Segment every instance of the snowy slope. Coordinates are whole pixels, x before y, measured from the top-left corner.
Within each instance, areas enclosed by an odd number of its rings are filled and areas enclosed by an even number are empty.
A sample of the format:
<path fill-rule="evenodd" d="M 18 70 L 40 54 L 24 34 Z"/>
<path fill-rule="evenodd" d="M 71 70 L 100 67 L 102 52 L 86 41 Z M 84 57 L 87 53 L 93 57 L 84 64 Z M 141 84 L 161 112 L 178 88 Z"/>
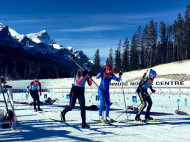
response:
<path fill-rule="evenodd" d="M 151 68 L 157 71 L 158 76 L 155 78 L 154 82 L 159 81 L 178 81 L 180 80 L 185 82 L 184 88 L 185 86 L 188 87 L 190 86 L 190 72 L 189 74 L 190 66 L 190 60 L 186 60 L 184 61 L 176 62 L 160 65 Z M 59 88 L 61 89 L 66 88 L 70 88 L 73 82 L 73 78 L 64 78 L 60 79 L 43 79 L 39 80 L 42 82 L 42 87 L 46 89 Z M 128 72 L 123 73 L 122 79 L 124 83 L 127 82 L 127 83 L 132 82 L 138 82 L 146 70 L 146 69 L 142 70 L 139 70 Z M 11 85 L 16 89 L 25 89 L 25 88 L 32 80 L 22 80 L 18 81 L 10 81 L 7 83 Z M 93 79 L 99 86 L 100 80 L 101 79 L 96 79 L 94 75 Z M 86 85 L 86 88 L 96 88 L 96 86 L 94 84 L 90 87 Z M 111 81 L 114 83 L 114 82 L 117 83 L 115 81 Z M 118 76 L 118 74 L 114 74 L 117 76 Z"/>

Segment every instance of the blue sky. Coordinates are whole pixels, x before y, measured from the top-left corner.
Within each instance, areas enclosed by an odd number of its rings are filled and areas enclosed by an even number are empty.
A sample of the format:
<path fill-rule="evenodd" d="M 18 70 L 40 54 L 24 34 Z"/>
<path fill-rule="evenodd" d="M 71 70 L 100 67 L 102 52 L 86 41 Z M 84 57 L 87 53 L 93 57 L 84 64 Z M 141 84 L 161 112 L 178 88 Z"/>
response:
<path fill-rule="evenodd" d="M 81 50 L 93 60 L 95 51 L 99 48 L 102 62 L 105 62 L 111 47 L 115 50 L 120 39 L 121 39 L 123 43 L 126 36 L 130 39 L 140 25 L 143 29 L 145 24 L 148 24 L 151 19 L 159 23 L 161 20 L 168 24 L 172 24 L 177 17 L 178 12 L 179 13 L 183 14 L 186 8 L 185 6 L 189 4 L 189 0 L 119 0 L 8 0 L 4 1 L 1 1 L 0 16 L 0 23 L 2 23 L 9 26 L 15 30 L 20 34 L 25 34 L 37 32 L 43 30 L 47 30 L 51 38 L 54 39 L 58 43 L 64 46 L 72 46 L 74 51 Z"/>

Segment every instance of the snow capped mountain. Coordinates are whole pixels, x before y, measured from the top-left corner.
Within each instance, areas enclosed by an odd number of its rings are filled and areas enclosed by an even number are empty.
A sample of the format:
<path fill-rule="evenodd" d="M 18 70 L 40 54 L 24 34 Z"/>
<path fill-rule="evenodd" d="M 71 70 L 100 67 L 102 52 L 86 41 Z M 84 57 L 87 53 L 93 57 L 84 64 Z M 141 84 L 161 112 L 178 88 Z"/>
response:
<path fill-rule="evenodd" d="M 10 32 L 9 31 L 9 27 L 7 26 L 2 26 L 2 27 L 0 31 L 0 44 L 6 45 L 14 47 L 19 47 L 19 42 L 15 41 L 13 37 L 12 37 Z"/>
<path fill-rule="evenodd" d="M 76 58 L 77 61 L 81 62 L 81 60 L 88 60 L 88 57 L 81 51 L 80 51 L 73 53 L 72 47 L 64 47 L 59 44 L 58 44 L 52 39 L 50 37 L 46 30 L 43 30 L 39 32 L 35 33 L 31 33 L 26 35 L 17 33 L 16 31 L 7 26 L 4 26 L 1 22 L 0 25 L 0 44 L 6 45 L 17 48 L 26 50 L 27 51 L 33 54 L 36 54 L 45 58 L 47 58 L 56 62 L 60 64 L 65 65 L 71 67 L 74 65 L 69 57 L 71 54 L 75 54 Z"/>
<path fill-rule="evenodd" d="M 9 27 L 9 31 L 11 35 L 11 36 L 20 42 L 21 42 L 21 41 L 24 37 L 26 35 L 21 35 L 19 34 L 14 30 L 10 28 Z"/>
<path fill-rule="evenodd" d="M 1 30 L 4 26 L 1 22 L 0 25 L 0 32 Z"/>
<path fill-rule="evenodd" d="M 53 44 L 53 47 L 56 49 L 63 49 L 65 47 L 63 47 L 58 44 Z"/>
<path fill-rule="evenodd" d="M 68 50 L 72 51 L 72 47 L 67 47 Z"/>
<path fill-rule="evenodd" d="M 53 42 L 50 38 L 46 30 L 43 30 L 37 33 L 33 33 L 25 35 L 33 41 L 37 43 L 41 43 L 40 42 L 44 43 L 48 45 L 53 44 Z"/>

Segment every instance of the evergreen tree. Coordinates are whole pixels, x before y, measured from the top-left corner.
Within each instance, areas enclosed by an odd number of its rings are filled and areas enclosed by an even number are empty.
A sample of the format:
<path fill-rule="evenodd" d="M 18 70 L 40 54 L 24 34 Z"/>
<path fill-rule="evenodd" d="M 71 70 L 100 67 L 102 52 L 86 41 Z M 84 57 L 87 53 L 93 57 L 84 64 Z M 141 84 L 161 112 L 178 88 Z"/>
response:
<path fill-rule="evenodd" d="M 178 28 L 177 24 L 178 26 L 177 20 L 175 20 L 173 26 L 172 24 L 173 30 L 173 59 L 174 61 L 178 61 L 179 60 L 178 53 L 179 49 L 178 51 L 178 45 L 177 41 L 178 37 Z"/>
<path fill-rule="evenodd" d="M 124 72 L 129 71 L 129 42 L 127 36 L 124 43 L 124 47 L 123 45 L 124 49 L 122 57 L 122 69 Z"/>
<path fill-rule="evenodd" d="M 27 52 L 26 51 L 11 47 L 4 45 L 0 45 L 0 51 L 1 49 L 0 56 L 0 64 L 1 68 L 0 69 L 1 75 L 9 76 L 10 78 L 17 79 L 32 79 L 34 78 L 36 73 L 39 73 L 41 79 L 42 78 L 48 78 L 48 71 L 49 73 L 50 71 L 50 75 L 49 77 L 54 78 L 56 77 L 57 71 L 58 70 L 60 76 L 58 77 L 70 77 L 70 68 L 69 70 L 68 66 L 63 66 L 58 64 L 54 62 L 44 58 L 37 55 L 34 55 Z M 64 68 L 64 71 L 62 71 L 63 69 L 61 68 Z"/>
<path fill-rule="evenodd" d="M 177 31 L 176 36 L 177 50 L 177 54 L 178 60 L 183 60 L 183 47 L 184 49 L 183 42 L 184 33 L 183 30 L 184 20 L 180 13 L 178 15 L 176 29 L 177 27 L 176 33 Z"/>
<path fill-rule="evenodd" d="M 101 68 L 100 63 L 100 59 L 99 50 L 100 49 L 96 50 L 94 57 L 94 66 L 93 64 L 92 69 L 93 75 L 97 75 L 100 71 Z"/>
<path fill-rule="evenodd" d="M 117 73 L 120 71 L 121 71 L 121 50 L 120 52 L 121 44 L 121 40 L 119 40 L 118 47 L 116 51 L 115 52 L 115 59 L 114 72 Z"/>
<path fill-rule="evenodd" d="M 155 64 L 155 57 L 157 56 L 155 56 L 157 53 L 157 34 L 158 36 L 157 31 L 157 23 L 154 23 L 154 22 L 152 19 L 149 24 L 149 33 L 150 47 L 150 52 L 149 50 L 150 54 L 150 66 L 154 66 Z"/>
<path fill-rule="evenodd" d="M 165 63 L 166 61 L 167 47 L 166 49 L 167 45 L 167 40 L 166 29 L 166 25 L 162 20 L 160 23 L 160 31 L 159 29 L 160 33 L 160 46 L 158 48 L 158 53 L 159 63 Z"/>
<path fill-rule="evenodd" d="M 113 66 L 113 51 L 111 47 L 110 51 L 109 56 L 106 61 L 106 64 L 111 64 L 112 68 Z"/>
<path fill-rule="evenodd" d="M 136 32 L 135 32 L 132 38 L 131 44 L 130 57 L 130 70 L 134 70 L 138 69 L 139 64 L 138 63 L 139 59 L 138 61 L 139 56 L 138 58 L 137 42 L 137 37 L 138 37 Z"/>
<path fill-rule="evenodd" d="M 12 75 L 13 75 L 13 79 L 16 80 L 19 78 L 19 74 L 17 65 L 15 64 Z"/>
<path fill-rule="evenodd" d="M 142 61 L 141 60 L 143 59 L 139 58 L 142 56 L 140 56 L 141 52 L 141 26 L 139 26 L 136 32 L 136 37 L 135 41 L 136 39 L 137 52 L 138 56 L 137 54 L 138 59 L 137 63 L 137 67 L 140 68 L 140 65 Z"/>
<path fill-rule="evenodd" d="M 141 58 L 140 56 L 141 60 L 141 67 L 144 68 L 145 68 L 149 66 L 149 59 L 148 48 L 150 44 L 149 39 L 149 29 L 147 24 L 146 24 L 144 29 L 143 30 L 141 38 L 141 53 L 140 54 Z"/>
<path fill-rule="evenodd" d="M 172 27 L 173 26 L 168 26 L 167 29 L 167 47 L 166 60 L 167 62 L 171 62 L 173 60 L 172 56 L 173 50 L 172 52 L 173 48 L 173 43 L 172 38 L 173 40 L 173 35 L 172 30 L 173 32 Z"/>
<path fill-rule="evenodd" d="M 187 8 L 185 12 L 185 14 L 184 19 L 185 17 L 184 26 L 184 41 L 185 55 L 185 59 L 190 59 L 190 47 L 189 49 L 190 45 L 190 5 L 186 6 Z"/>

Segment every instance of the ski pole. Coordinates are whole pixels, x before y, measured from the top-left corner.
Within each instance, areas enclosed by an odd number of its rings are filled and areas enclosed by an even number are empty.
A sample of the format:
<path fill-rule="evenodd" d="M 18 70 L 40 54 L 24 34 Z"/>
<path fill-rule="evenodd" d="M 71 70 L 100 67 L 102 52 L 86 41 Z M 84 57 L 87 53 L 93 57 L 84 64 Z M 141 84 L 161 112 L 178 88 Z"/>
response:
<path fill-rule="evenodd" d="M 15 109 L 20 105 L 25 98 L 23 98 L 19 103 L 19 104 L 15 106 Z"/>
<path fill-rule="evenodd" d="M 85 70 L 73 59 L 73 58 L 69 56 L 69 59 L 70 57 L 72 61 L 74 61 L 77 66 L 83 71 Z M 94 81 L 91 77 L 91 79 L 96 86 L 99 88 L 99 87 L 96 83 L 95 81 L 94 83 Z M 88 75 L 87 73 L 88 77 L 90 76 Z M 102 91 L 102 90 L 101 89 L 101 91 Z"/>
<path fill-rule="evenodd" d="M 122 76 L 121 78 L 122 88 L 123 92 L 124 102 L 125 106 L 125 110 L 127 110 L 125 98 L 125 95 L 123 85 Z M 127 118 L 127 113 L 126 116 Z"/>
<path fill-rule="evenodd" d="M 131 116 L 132 113 L 127 116 L 127 121 L 130 115 Z M 140 104 L 136 107 L 138 108 L 141 104 Z"/>
<path fill-rule="evenodd" d="M 127 108 L 126 111 L 123 112 L 116 118 L 117 121 L 117 118 L 118 118 L 126 112 L 127 112 L 127 110 L 130 108 Z M 138 101 L 134 103 L 131 107 L 132 107 L 140 101 L 139 99 Z"/>

